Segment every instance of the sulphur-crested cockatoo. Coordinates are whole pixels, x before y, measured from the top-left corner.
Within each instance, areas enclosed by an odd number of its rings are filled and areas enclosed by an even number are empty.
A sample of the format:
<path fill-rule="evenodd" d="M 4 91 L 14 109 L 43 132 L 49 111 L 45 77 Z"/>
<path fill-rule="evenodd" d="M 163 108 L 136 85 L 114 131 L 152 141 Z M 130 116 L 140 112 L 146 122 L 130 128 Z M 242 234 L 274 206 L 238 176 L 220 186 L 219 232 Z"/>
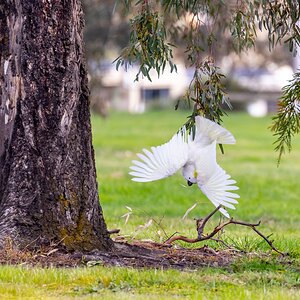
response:
<path fill-rule="evenodd" d="M 160 146 L 155 147 L 151 147 L 151 151 L 143 149 L 144 154 L 137 154 L 141 161 L 133 160 L 133 166 L 129 167 L 132 171 L 129 174 L 133 176 L 132 180 L 139 182 L 147 182 L 161 179 L 172 175 L 182 168 L 182 174 L 187 181 L 187 185 L 197 184 L 201 190 L 216 207 L 220 205 L 232 209 L 236 208 L 232 205 L 238 203 L 236 199 L 240 195 L 230 192 L 239 188 L 233 184 L 237 182 L 232 180 L 228 174 L 216 163 L 216 144 L 234 144 L 235 140 L 232 134 L 226 129 L 216 123 L 209 120 L 201 116 L 195 116 L 195 126 L 194 139 L 192 134 L 187 134 L 185 127 L 181 128 L 171 139 L 170 141 Z M 228 212 L 224 208 L 220 208 L 220 212 L 229 218 Z"/>

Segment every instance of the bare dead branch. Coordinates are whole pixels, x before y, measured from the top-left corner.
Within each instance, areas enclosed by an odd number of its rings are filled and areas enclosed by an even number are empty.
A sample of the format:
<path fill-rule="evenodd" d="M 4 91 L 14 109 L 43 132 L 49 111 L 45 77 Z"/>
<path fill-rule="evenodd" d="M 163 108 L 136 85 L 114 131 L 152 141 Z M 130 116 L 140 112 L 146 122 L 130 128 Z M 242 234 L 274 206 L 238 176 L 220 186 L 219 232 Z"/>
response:
<path fill-rule="evenodd" d="M 287 255 L 275 248 L 272 241 L 267 237 L 260 232 L 257 228 L 261 222 L 255 223 L 248 223 L 246 222 L 233 220 L 232 218 L 229 220 L 216 226 L 209 234 L 205 235 L 203 234 L 205 226 L 208 221 L 222 206 L 219 206 L 207 216 L 203 219 L 197 219 L 196 222 L 197 230 L 198 234 L 197 238 L 192 239 L 181 235 L 176 236 L 172 236 L 164 242 L 167 244 L 171 244 L 176 241 L 180 240 L 189 243 L 195 243 L 207 240 L 213 240 L 219 242 L 221 242 L 228 247 L 229 247 L 225 242 L 218 238 L 214 238 L 215 235 L 228 225 L 232 224 L 244 226 L 252 228 L 255 232 L 265 240 L 271 248 L 273 250 L 283 256 Z"/>

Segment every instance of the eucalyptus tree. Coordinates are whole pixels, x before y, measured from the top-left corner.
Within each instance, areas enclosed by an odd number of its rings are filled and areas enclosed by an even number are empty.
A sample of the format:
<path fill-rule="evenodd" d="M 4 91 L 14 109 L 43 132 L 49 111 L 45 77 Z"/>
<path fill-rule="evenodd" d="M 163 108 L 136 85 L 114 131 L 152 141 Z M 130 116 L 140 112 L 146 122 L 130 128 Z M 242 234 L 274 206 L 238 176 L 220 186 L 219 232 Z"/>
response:
<path fill-rule="evenodd" d="M 7 0 L 0 3 L 0 180 L 0 245 L 8 238 L 21 245 L 33 246 L 51 242 L 60 242 L 69 250 L 113 249 L 113 245 L 107 230 L 99 202 L 91 134 L 87 77 L 83 54 L 82 29 L 84 24 L 80 0 L 44 0 Z M 185 44 L 187 58 L 196 71 L 185 98 L 193 104 L 193 111 L 186 125 L 191 130 L 196 115 L 203 115 L 220 123 L 224 112 L 222 104 L 230 105 L 222 85 L 222 75 L 213 58 L 218 49 L 218 35 L 226 35 L 239 53 L 254 46 L 257 28 L 267 30 L 271 49 L 283 41 L 289 44 L 291 51 L 300 43 L 298 22 L 299 16 L 299 1 L 253 1 L 189 0 L 136 1 L 124 0 L 125 7 L 131 11 L 131 32 L 129 45 L 117 60 L 117 66 L 136 63 L 140 64 L 138 78 L 141 74 L 148 77 L 150 69 L 154 68 L 159 75 L 169 64 L 172 71 L 176 70 L 173 60 L 173 43 Z M 277 147 L 281 154 L 287 145 L 289 150 L 291 138 L 299 129 L 298 111 L 299 74 L 296 74 L 289 87 L 285 88 L 278 115 L 274 119 L 273 129 L 278 137 Z"/>
<path fill-rule="evenodd" d="M 142 75 L 151 80 L 149 73 L 154 68 L 159 76 L 169 64 L 171 71 L 177 71 L 173 58 L 174 49 L 178 45 L 185 48 L 186 59 L 195 70 L 193 77 L 185 97 L 188 102 L 193 104 L 193 111 L 186 125 L 188 129 L 194 129 L 195 115 L 203 115 L 219 123 L 223 122 L 221 117 L 225 114 L 224 106 L 231 107 L 222 82 L 224 76 L 216 63 L 215 59 L 225 47 L 233 48 L 238 54 L 256 46 L 257 31 L 267 31 L 270 52 L 279 44 L 287 43 L 290 51 L 295 54 L 300 43 L 300 30 L 298 21 L 300 16 L 300 3 L 296 0 L 201 0 L 162 0 L 158 1 L 152 0 L 124 0 L 123 3 L 128 10 L 136 13 L 130 18 L 131 31 L 129 44 L 117 59 L 117 67 L 139 64 L 139 69 L 136 80 Z M 279 153 L 278 163 L 286 149 L 291 150 L 291 140 L 294 134 L 298 133 L 300 128 L 299 116 L 300 108 L 300 73 L 296 73 L 288 86 L 283 89 L 283 94 L 278 106 L 278 113 L 274 118 L 271 127 L 276 137 L 275 148 Z"/>
<path fill-rule="evenodd" d="M 83 53 L 82 31 L 84 22 L 80 0 L 59 1 L 55 0 L 44 1 L 36 0 L 13 0 L 0 2 L 1 15 L 0 26 L 0 109 L 0 245 L 7 239 L 11 239 L 20 246 L 33 246 L 53 242 L 60 242 L 69 250 L 111 249 L 113 244 L 107 231 L 99 202 L 91 134 L 88 82 Z"/>

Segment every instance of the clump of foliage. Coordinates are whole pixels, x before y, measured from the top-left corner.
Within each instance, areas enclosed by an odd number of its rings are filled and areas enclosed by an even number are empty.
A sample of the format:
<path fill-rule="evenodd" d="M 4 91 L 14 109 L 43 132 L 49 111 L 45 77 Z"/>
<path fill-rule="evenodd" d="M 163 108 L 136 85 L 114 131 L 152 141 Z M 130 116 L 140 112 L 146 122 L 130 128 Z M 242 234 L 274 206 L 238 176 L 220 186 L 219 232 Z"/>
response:
<path fill-rule="evenodd" d="M 120 57 L 116 59 L 117 63 L 116 66 L 118 70 L 120 65 L 126 68 L 130 65 L 137 63 L 141 66 L 140 67 L 135 79 L 138 80 L 141 73 L 151 81 L 149 73 L 151 69 L 156 69 L 158 76 L 164 71 L 167 63 L 171 66 L 171 72 L 175 69 L 176 71 L 176 67 L 172 62 L 173 57 L 171 44 L 166 42 L 167 36 L 166 28 L 157 11 L 153 11 L 149 8 L 149 4 L 145 3 L 142 7 L 142 11 L 130 20 L 131 31 L 130 36 L 130 45 L 124 49 Z"/>
<path fill-rule="evenodd" d="M 292 147 L 291 144 L 292 137 L 297 133 L 299 133 L 300 127 L 300 120 L 299 116 L 300 112 L 300 74 L 298 71 L 294 76 L 293 80 L 291 80 L 290 84 L 283 88 L 283 94 L 281 100 L 278 105 L 278 111 L 277 115 L 273 117 L 273 124 L 271 128 L 275 133 L 276 138 L 277 137 L 275 150 L 279 152 L 278 164 L 279 163 L 282 155 L 285 151 L 286 147 L 290 152 Z"/>
<path fill-rule="evenodd" d="M 173 60 L 173 44 L 179 44 L 185 48 L 186 58 L 195 71 L 185 98 L 189 103 L 193 103 L 193 111 L 186 124 L 189 130 L 193 128 L 195 115 L 202 115 L 221 124 L 224 113 L 224 105 L 230 107 L 223 84 L 223 75 L 214 61 L 222 42 L 226 39 L 238 54 L 254 47 L 257 36 L 257 31 L 267 31 L 270 52 L 280 43 L 287 43 L 291 52 L 295 54 L 297 46 L 300 46 L 300 30 L 298 20 L 300 16 L 300 2 L 295 0 L 241 0 L 237 1 L 229 0 L 205 0 L 201 1 L 193 0 L 140 0 L 136 1 L 128 0 L 122 0 L 125 7 L 132 12 L 130 42 L 117 59 L 117 66 L 139 64 L 140 68 L 136 78 L 137 81 L 141 74 L 151 80 L 149 73 L 152 68 L 160 75 L 165 69 L 166 65 L 170 65 L 172 71 L 176 69 Z M 300 130 L 298 109 L 299 103 L 299 74 L 296 74 L 290 85 L 283 89 L 283 95 L 279 105 L 278 115 L 273 118 L 272 130 L 277 138 L 275 148 L 279 153 L 279 161 L 286 148 L 290 151 L 292 137 Z"/>

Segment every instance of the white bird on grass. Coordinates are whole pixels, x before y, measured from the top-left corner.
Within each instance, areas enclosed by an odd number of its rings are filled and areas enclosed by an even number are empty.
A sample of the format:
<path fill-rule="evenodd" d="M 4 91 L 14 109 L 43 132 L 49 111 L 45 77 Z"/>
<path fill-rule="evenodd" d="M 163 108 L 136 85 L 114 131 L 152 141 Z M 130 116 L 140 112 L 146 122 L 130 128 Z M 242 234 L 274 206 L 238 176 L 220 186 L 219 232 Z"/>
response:
<path fill-rule="evenodd" d="M 220 206 L 235 209 L 234 204 L 239 202 L 235 199 L 240 197 L 238 194 L 230 192 L 239 188 L 233 184 L 237 183 L 216 163 L 216 144 L 235 144 L 235 140 L 232 134 L 226 129 L 214 122 L 200 116 L 195 116 L 195 125 L 194 139 L 192 133 L 187 134 L 185 127 L 181 128 L 171 139 L 170 141 L 160 146 L 155 147 L 151 147 L 151 151 L 143 149 L 144 154 L 137 154 L 141 161 L 133 160 L 133 166 L 129 167 L 132 171 L 128 174 L 134 176 L 131 180 L 139 182 L 149 182 L 165 178 L 172 175 L 182 168 L 182 174 L 187 181 L 188 185 L 196 184 L 207 197 L 216 207 Z M 220 208 L 220 212 L 227 217 L 230 217 L 228 213 L 224 208 Z"/>

